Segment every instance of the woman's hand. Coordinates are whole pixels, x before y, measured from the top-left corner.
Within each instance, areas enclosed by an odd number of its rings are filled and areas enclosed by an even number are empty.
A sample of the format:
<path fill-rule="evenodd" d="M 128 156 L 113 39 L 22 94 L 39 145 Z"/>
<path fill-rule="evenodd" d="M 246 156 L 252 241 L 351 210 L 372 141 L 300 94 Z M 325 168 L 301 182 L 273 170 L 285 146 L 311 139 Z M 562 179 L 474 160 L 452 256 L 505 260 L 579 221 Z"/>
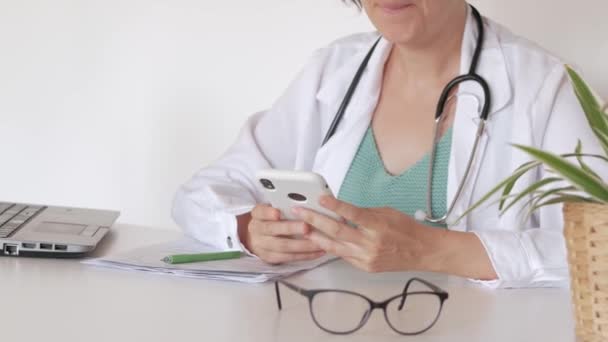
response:
<path fill-rule="evenodd" d="M 315 259 L 322 256 L 326 253 L 314 243 L 305 237 L 311 230 L 310 226 L 304 222 L 286 221 L 280 221 L 280 211 L 267 205 L 259 205 L 254 208 L 249 217 L 241 216 L 238 218 L 239 224 L 239 234 L 241 241 L 246 248 L 265 262 L 272 264 Z M 298 235 L 302 238 L 292 238 Z"/>
<path fill-rule="evenodd" d="M 328 253 L 341 257 L 358 268 L 370 272 L 404 271 L 409 270 L 443 272 L 478 279 L 496 279 L 496 274 L 482 244 L 474 234 L 438 229 L 425 226 L 414 219 L 396 210 L 388 208 L 359 208 L 330 197 L 322 197 L 321 205 L 358 226 L 354 228 L 345 222 L 339 222 L 310 210 L 299 208 L 293 211 L 303 221 L 319 230 L 308 233 L 309 238 Z"/>
<path fill-rule="evenodd" d="M 346 220 L 355 224 L 358 228 L 354 228 L 345 222 L 339 222 L 310 210 L 299 208 L 293 212 L 301 219 L 320 231 L 310 231 L 309 237 L 324 250 L 331 254 L 341 257 L 360 269 L 370 272 L 378 272 L 412 270 L 419 270 L 423 268 L 422 263 L 429 249 L 428 241 L 432 231 L 420 225 L 413 219 L 396 210 L 388 208 L 359 208 L 333 198 L 325 197 L 321 201 L 321 205 L 335 212 Z"/>

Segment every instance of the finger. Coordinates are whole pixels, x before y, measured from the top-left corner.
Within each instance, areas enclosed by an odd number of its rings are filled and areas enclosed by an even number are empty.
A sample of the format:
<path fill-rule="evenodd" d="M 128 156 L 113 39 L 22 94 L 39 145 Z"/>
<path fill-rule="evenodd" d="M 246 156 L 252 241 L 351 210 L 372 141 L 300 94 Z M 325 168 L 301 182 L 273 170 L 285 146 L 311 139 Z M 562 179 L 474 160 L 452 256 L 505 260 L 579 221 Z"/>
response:
<path fill-rule="evenodd" d="M 320 204 L 327 209 L 332 211 L 349 221 L 350 221 L 358 225 L 367 226 L 373 225 L 375 220 L 374 216 L 369 214 L 369 209 L 361 208 L 357 207 L 345 202 L 339 200 L 331 196 L 323 196 L 320 200 Z"/>
<path fill-rule="evenodd" d="M 335 220 L 329 217 L 311 210 L 300 208 L 296 208 L 295 212 L 301 220 L 316 228 L 330 237 L 337 240 L 351 242 L 357 244 L 363 243 L 363 236 L 360 232 L 344 223 Z"/>
<path fill-rule="evenodd" d="M 263 249 L 270 252 L 291 253 L 310 253 L 323 252 L 323 250 L 312 241 L 307 239 L 292 239 L 280 237 L 265 236 L 260 238 L 259 244 L 259 248 Z"/>
<path fill-rule="evenodd" d="M 304 222 L 294 221 L 261 221 L 259 224 L 255 225 L 255 231 L 262 235 L 273 236 L 283 236 L 304 235 L 308 234 L 311 230 L 310 226 Z"/>
<path fill-rule="evenodd" d="M 278 264 L 292 262 L 301 261 L 305 261 L 317 259 L 325 255 L 325 252 L 301 253 L 291 253 L 269 252 L 265 252 L 259 256 L 262 260 L 268 263 L 273 264 Z"/>
<path fill-rule="evenodd" d="M 355 248 L 355 245 L 340 242 L 333 240 L 324 234 L 316 231 L 314 231 L 309 234 L 309 239 L 316 245 L 323 250 L 332 255 L 344 258 L 347 257 L 356 257 L 359 253 L 357 252 L 358 248 Z"/>
<path fill-rule="evenodd" d="M 267 205 L 258 205 L 251 211 L 252 218 L 260 220 L 277 221 L 280 219 L 280 211 L 277 209 Z"/>

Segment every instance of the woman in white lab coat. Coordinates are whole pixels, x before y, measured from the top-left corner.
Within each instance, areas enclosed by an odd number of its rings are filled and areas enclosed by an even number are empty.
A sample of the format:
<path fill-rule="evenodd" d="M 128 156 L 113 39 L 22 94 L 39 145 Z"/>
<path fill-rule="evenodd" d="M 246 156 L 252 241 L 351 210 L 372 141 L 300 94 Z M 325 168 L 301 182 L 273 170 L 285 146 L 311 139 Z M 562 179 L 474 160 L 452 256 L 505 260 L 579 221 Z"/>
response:
<path fill-rule="evenodd" d="M 446 229 L 430 227 L 414 219 L 411 208 L 417 200 L 426 198 L 426 177 L 415 177 L 432 146 L 434 113 L 441 91 L 451 79 L 468 71 L 476 45 L 478 31 L 471 10 L 464 0 L 352 0 L 363 8 L 379 32 L 346 37 L 318 51 L 273 107 L 250 117 L 234 145 L 216 162 L 200 171 L 176 193 L 173 211 L 174 220 L 191 236 L 220 248 L 241 248 L 270 263 L 280 263 L 318 258 L 325 253 L 337 255 L 359 268 L 371 272 L 415 270 L 443 272 L 473 279 L 494 287 L 559 286 L 567 284 L 567 266 L 560 205 L 543 208 L 529 219 L 523 220 L 525 211 L 514 208 L 501 217 L 495 204 L 477 210 L 456 224 L 451 224 L 476 200 L 528 159 L 523 153 L 510 147 L 509 143 L 531 145 L 557 153 L 572 152 L 579 138 L 589 153 L 599 150 L 569 83 L 562 61 L 489 20 L 484 18 L 485 37 L 477 71 L 489 84 L 492 98 L 488 122 L 463 193 L 458 197 Z M 442 139 L 433 184 L 434 204 L 440 215 L 452 201 L 463 177 L 478 127 L 479 104 L 474 99 L 483 99 L 481 88 L 464 82 L 458 89 L 458 94 L 470 94 L 451 102 L 441 129 Z M 358 225 L 357 229 L 306 210 L 297 211 L 301 221 L 291 222 L 280 221 L 276 210 L 262 204 L 264 200 L 254 178 L 256 171 L 266 168 L 314 171 L 324 176 L 338 200 L 328 198 L 321 204 Z M 334 136 L 323 146 L 322 141 L 354 75 L 380 33 L 382 38 L 370 60 L 348 109 Z M 520 189 L 545 176 L 547 171 L 539 170 L 521 181 Z"/>

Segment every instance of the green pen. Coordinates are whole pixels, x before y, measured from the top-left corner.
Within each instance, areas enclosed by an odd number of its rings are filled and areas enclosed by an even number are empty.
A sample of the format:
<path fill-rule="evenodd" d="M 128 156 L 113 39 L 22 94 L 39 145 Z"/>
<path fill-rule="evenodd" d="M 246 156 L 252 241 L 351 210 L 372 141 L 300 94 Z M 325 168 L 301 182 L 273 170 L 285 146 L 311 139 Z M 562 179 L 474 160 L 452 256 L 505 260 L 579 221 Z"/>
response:
<path fill-rule="evenodd" d="M 211 253 L 189 254 L 184 254 L 172 255 L 164 257 L 162 261 L 168 264 L 178 264 L 198 262 L 214 261 L 219 260 L 237 259 L 241 257 L 243 253 L 240 251 L 228 251 L 224 252 Z"/>

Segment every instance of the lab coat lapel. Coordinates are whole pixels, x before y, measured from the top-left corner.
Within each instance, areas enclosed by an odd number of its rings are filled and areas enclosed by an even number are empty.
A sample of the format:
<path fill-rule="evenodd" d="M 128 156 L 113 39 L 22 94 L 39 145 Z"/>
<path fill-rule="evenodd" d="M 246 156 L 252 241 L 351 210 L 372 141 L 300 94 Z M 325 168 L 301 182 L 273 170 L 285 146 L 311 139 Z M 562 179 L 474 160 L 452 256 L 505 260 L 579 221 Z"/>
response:
<path fill-rule="evenodd" d="M 453 222 L 464 213 L 471 204 L 477 178 L 482 165 L 487 145 L 492 136 L 492 131 L 499 128 L 493 127 L 493 119 L 511 102 L 512 92 L 505 59 L 497 34 L 489 25 L 484 25 L 485 31 L 484 45 L 480 58 L 477 73 L 489 83 L 491 97 L 491 106 L 485 131 L 481 137 L 476 155 L 471 166 L 471 170 L 461 195 L 455 205 L 448 222 Z M 466 82 L 460 86 L 458 92 L 459 96 L 453 130 L 453 138 L 450 165 L 449 164 L 447 203 L 451 205 L 459 186 L 464 177 L 469 159 L 474 145 L 479 122 L 479 114 L 484 98 L 482 90 L 476 83 Z M 463 39 L 461 61 L 461 74 L 468 73 L 475 48 L 478 32 L 475 20 L 470 9 Z M 469 226 L 466 217 L 456 225 L 450 228 L 463 231 Z M 479 99 L 479 103 L 473 99 Z"/>
<path fill-rule="evenodd" d="M 324 176 L 334 194 L 338 195 L 340 188 L 361 141 L 371 121 L 371 118 L 379 97 L 385 62 L 390 52 L 391 44 L 382 38 L 372 56 L 341 122 L 333 137 L 323 146 L 319 149 L 314 162 L 313 170 Z M 327 81 L 317 94 L 317 98 L 329 113 L 323 121 L 323 131 L 326 132 L 357 70 L 377 37 L 375 35 L 372 40 L 367 41 L 360 51 L 347 60 L 343 66 L 330 75 Z"/>
<path fill-rule="evenodd" d="M 365 72 L 341 123 L 335 134 L 327 144 L 319 149 L 312 169 L 324 176 L 333 192 L 337 195 L 360 142 L 368 127 L 379 96 L 383 75 L 384 65 L 391 49 L 391 43 L 382 39 Z M 477 71 L 489 84 L 491 95 L 491 103 L 488 124 L 480 140 L 477 152 L 462 194 L 458 200 L 448 221 L 453 222 L 470 206 L 476 182 L 488 142 L 491 137 L 493 116 L 497 115 L 511 102 L 512 92 L 504 55 L 496 33 L 486 24 L 484 44 Z M 453 139 L 448 179 L 447 203 L 451 203 L 466 170 L 468 160 L 474 144 L 479 122 L 479 108 L 483 103 L 483 93 L 480 87 L 468 81 L 459 87 L 458 93 L 467 95 L 458 98 L 453 134 Z M 323 123 L 323 130 L 326 131 L 358 68 L 369 48 L 360 48 L 360 53 L 355 54 L 331 75 L 317 94 L 317 98 L 321 104 L 330 108 L 330 113 Z M 461 57 L 461 74 L 468 73 L 478 34 L 475 20 L 469 10 L 463 41 Z M 466 218 L 451 229 L 466 230 L 467 224 Z M 369 47 L 373 44 L 373 40 L 368 40 Z M 473 100 L 475 98 L 479 99 L 479 103 Z"/>

